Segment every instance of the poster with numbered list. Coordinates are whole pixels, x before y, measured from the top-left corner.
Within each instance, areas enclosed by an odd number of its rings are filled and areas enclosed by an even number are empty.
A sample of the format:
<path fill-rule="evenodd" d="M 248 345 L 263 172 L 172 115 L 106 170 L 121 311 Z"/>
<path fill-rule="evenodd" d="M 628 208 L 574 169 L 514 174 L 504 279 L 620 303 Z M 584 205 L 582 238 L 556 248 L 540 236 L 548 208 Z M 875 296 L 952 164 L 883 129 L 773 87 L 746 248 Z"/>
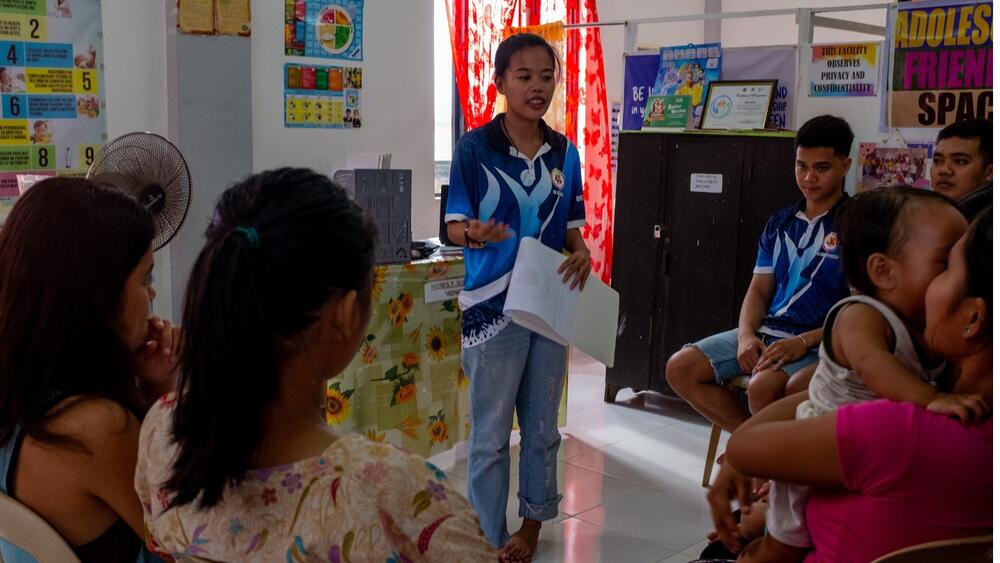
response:
<path fill-rule="evenodd" d="M 101 0 L 0 0 L 0 91 L 2 107 L 0 122 L 0 198 L 15 198 L 18 194 L 17 174 L 83 175 L 99 149 L 107 140 L 104 100 Z"/>
<path fill-rule="evenodd" d="M 362 127 L 361 102 L 363 79 L 362 68 L 287 63 L 285 67 L 284 122 L 286 128 L 313 128 L 358 129 Z"/>
<path fill-rule="evenodd" d="M 353 61 L 363 61 L 363 22 L 364 0 L 284 0 L 284 39 L 286 56 L 300 56 L 343 59 Z"/>

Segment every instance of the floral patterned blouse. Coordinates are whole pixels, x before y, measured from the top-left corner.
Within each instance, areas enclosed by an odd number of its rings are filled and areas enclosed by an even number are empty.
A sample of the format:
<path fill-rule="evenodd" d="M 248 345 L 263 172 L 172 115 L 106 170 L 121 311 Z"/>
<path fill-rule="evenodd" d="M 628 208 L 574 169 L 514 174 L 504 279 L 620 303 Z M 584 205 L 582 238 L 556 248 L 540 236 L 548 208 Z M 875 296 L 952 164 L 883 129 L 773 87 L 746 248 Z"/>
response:
<path fill-rule="evenodd" d="M 144 507 L 147 542 L 156 553 L 175 556 L 185 554 L 218 561 L 359 562 L 397 563 L 424 561 L 497 561 L 496 552 L 484 538 L 472 507 L 447 481 L 444 473 L 421 458 L 391 445 L 372 442 L 359 434 L 342 435 L 320 455 L 285 466 L 251 470 L 239 487 L 228 486 L 219 504 L 201 512 L 192 504 L 168 509 L 169 495 L 159 486 L 168 479 L 176 449 L 169 432 L 175 395 L 164 396 L 149 412 L 142 425 L 135 486 Z"/>

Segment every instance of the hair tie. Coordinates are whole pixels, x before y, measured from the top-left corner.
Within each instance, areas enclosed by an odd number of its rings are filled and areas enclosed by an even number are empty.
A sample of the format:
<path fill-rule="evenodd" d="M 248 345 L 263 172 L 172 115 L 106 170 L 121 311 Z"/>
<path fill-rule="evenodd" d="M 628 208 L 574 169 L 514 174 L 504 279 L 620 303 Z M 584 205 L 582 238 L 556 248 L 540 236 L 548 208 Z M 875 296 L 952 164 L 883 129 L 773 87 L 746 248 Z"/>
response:
<path fill-rule="evenodd" d="M 243 235 L 253 249 L 260 249 L 260 235 L 256 228 L 252 227 L 239 226 L 234 229 Z"/>

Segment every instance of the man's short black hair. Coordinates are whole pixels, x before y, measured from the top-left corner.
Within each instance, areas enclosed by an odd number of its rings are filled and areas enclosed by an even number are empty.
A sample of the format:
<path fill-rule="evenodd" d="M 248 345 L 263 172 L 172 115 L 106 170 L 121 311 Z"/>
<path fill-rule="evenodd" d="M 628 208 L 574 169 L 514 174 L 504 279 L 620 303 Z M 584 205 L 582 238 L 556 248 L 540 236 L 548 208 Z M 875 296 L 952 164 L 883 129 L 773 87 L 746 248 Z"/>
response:
<path fill-rule="evenodd" d="M 831 147 L 836 155 L 845 158 L 849 156 L 854 139 L 854 135 L 848 123 L 842 118 L 830 115 L 820 115 L 809 120 L 799 128 L 795 140 L 795 147 L 814 148 Z"/>
<path fill-rule="evenodd" d="M 975 118 L 967 120 L 957 121 L 943 128 L 939 133 L 936 140 L 936 144 L 947 138 L 957 137 L 963 139 L 979 139 L 979 152 L 986 164 L 992 164 L 992 121 L 981 118 Z"/>

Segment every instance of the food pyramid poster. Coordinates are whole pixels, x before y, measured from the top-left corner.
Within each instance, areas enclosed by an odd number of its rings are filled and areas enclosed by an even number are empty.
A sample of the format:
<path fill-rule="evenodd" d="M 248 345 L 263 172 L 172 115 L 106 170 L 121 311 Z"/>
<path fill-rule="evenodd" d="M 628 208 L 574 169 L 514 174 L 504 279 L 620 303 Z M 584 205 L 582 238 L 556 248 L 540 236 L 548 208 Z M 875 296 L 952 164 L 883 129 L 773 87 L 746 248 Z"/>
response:
<path fill-rule="evenodd" d="M 285 0 L 284 22 L 285 26 L 285 55 L 290 56 L 299 56 L 343 59 L 355 61 L 363 61 L 363 22 L 364 0 Z"/>

